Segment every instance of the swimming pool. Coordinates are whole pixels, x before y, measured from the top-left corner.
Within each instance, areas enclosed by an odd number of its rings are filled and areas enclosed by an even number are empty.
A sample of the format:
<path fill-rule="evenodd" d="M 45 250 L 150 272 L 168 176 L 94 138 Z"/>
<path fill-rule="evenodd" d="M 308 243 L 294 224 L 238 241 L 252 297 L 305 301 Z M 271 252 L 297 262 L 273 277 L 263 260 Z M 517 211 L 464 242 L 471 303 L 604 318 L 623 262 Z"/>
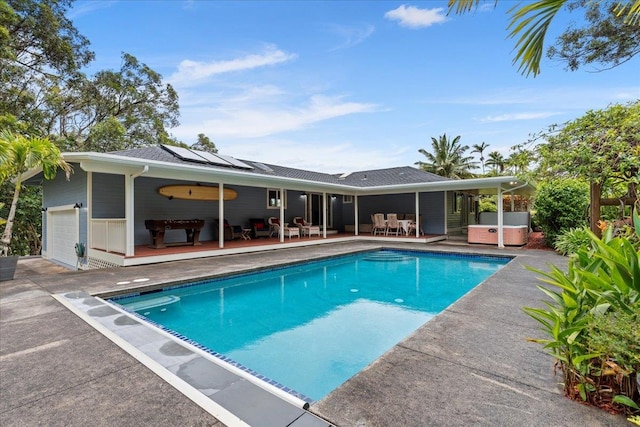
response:
<path fill-rule="evenodd" d="M 333 258 L 253 273 L 243 274 L 165 289 L 161 291 L 111 299 L 116 303 L 166 329 L 172 331 L 246 367 L 259 374 L 295 390 L 313 400 L 320 399 L 366 366 L 508 262 L 510 258 L 444 254 L 425 252 L 381 250 Z"/>

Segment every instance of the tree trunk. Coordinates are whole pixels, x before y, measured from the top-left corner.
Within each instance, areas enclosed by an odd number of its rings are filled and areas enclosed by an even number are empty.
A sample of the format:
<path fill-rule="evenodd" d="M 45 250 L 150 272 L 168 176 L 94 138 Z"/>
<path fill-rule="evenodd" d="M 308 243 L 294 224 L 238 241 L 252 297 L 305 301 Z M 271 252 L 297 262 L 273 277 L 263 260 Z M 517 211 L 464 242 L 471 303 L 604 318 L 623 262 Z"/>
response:
<path fill-rule="evenodd" d="M 0 256 L 5 257 L 9 255 L 9 247 L 11 242 L 13 227 L 17 205 L 20 191 L 21 187 L 21 174 L 19 174 L 15 185 L 14 195 L 3 234 L 0 243 Z"/>

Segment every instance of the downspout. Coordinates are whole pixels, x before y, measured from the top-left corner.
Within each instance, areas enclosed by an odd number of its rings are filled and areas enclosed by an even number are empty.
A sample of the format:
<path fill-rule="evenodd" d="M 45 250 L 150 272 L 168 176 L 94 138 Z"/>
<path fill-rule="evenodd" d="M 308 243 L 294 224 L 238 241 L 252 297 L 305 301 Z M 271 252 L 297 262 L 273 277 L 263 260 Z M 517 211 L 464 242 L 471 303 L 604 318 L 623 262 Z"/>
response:
<path fill-rule="evenodd" d="M 150 166 L 146 165 L 140 171 L 129 175 L 125 175 L 126 179 L 125 192 L 125 208 L 126 230 L 126 234 L 125 238 L 126 244 L 126 256 L 131 256 L 135 255 L 134 234 L 134 209 L 135 191 L 134 180 L 138 177 L 148 172 Z"/>

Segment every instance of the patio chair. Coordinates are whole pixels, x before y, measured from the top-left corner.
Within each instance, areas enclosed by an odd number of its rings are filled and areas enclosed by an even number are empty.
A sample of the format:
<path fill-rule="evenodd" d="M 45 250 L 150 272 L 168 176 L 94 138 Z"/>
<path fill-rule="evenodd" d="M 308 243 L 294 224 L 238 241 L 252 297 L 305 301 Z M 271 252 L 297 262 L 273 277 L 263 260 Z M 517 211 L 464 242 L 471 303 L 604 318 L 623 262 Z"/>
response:
<path fill-rule="evenodd" d="M 407 234 L 410 236 L 415 235 L 417 224 L 415 220 L 415 214 L 414 216 L 413 214 L 414 218 L 408 225 Z M 420 235 L 424 235 L 424 233 L 421 227 L 419 229 L 419 233 Z"/>
<path fill-rule="evenodd" d="M 373 215 L 373 223 L 372 232 L 373 236 L 379 234 L 377 233 L 386 234 L 387 226 L 384 219 L 384 214 L 380 213 L 377 213 Z"/>
<path fill-rule="evenodd" d="M 252 230 L 252 238 L 265 237 L 270 237 L 270 226 L 267 221 L 262 218 L 249 218 L 249 225 Z"/>
<path fill-rule="evenodd" d="M 239 225 L 231 225 L 225 218 L 223 227 L 224 231 L 224 240 L 233 240 L 241 237 L 242 233 L 242 227 Z M 215 219 L 213 222 L 214 232 L 215 239 L 218 239 L 219 224 L 219 220 Z"/>
<path fill-rule="evenodd" d="M 313 226 L 312 223 L 307 222 L 301 217 L 294 217 L 293 222 L 299 229 L 301 235 L 310 237 L 315 234 L 315 235 L 320 236 L 320 226 Z"/>
<path fill-rule="evenodd" d="M 402 226 L 398 221 L 397 214 L 393 213 L 388 213 L 390 214 L 387 214 L 386 230 L 385 235 L 387 235 L 393 232 L 397 236 L 405 231 L 404 230 Z"/>
<path fill-rule="evenodd" d="M 269 237 L 273 237 L 274 236 L 278 237 L 280 234 L 280 229 L 281 227 L 279 218 L 274 217 L 270 217 L 268 218 L 269 230 L 270 230 Z M 285 224 L 285 228 L 286 226 L 288 224 Z"/>

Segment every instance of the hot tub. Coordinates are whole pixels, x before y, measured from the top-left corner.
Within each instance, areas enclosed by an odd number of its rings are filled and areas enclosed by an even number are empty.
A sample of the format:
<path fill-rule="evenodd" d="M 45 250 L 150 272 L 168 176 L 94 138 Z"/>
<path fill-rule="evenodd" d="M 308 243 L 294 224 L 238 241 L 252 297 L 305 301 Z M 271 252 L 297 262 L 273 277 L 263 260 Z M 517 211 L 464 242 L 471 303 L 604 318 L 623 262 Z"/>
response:
<path fill-rule="evenodd" d="M 498 229 L 497 225 L 468 225 L 468 243 L 492 244 L 497 245 L 498 243 Z M 525 245 L 527 243 L 528 235 L 528 227 L 524 225 L 523 226 L 505 225 L 503 227 L 503 235 L 504 245 L 519 246 Z"/>

